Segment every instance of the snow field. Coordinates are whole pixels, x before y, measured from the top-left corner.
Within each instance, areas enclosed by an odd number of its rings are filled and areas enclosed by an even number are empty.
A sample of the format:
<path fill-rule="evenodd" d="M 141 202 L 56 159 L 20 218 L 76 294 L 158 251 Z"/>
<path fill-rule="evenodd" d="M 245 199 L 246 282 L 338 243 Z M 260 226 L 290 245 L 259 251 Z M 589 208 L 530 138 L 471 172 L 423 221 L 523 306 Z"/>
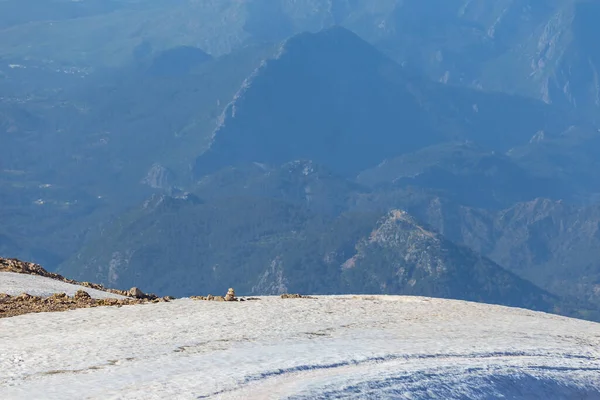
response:
<path fill-rule="evenodd" d="M 182 299 L 167 303 L 81 309 L 59 313 L 31 314 L 0 320 L 0 399 L 61 399 L 68 398 L 111 399 L 199 399 L 303 399 L 308 398 L 489 399 L 503 397 L 509 399 L 600 399 L 600 324 L 519 309 L 449 300 L 393 296 L 338 296 L 291 300 L 269 297 L 241 303 L 220 303 Z"/>

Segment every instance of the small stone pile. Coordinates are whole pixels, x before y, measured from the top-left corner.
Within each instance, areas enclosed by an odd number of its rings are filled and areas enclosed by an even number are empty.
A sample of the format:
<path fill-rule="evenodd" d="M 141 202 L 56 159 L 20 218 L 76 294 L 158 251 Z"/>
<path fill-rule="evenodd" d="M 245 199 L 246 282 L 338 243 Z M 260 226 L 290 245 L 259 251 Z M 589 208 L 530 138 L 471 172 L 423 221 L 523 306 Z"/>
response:
<path fill-rule="evenodd" d="M 260 298 L 253 298 L 255 297 L 247 298 L 236 298 L 235 292 L 233 288 L 230 288 L 225 296 L 214 296 L 210 294 L 207 296 L 191 296 L 190 298 L 194 300 L 213 301 L 225 301 L 229 302 L 236 301 L 241 301 L 260 300 Z M 282 299 L 317 299 L 314 297 L 305 295 L 297 294 L 289 294 L 281 294 L 280 297 Z"/>
<path fill-rule="evenodd" d="M 11 296 L 7 294 L 0 294 L 0 318 L 32 313 L 65 311 L 80 308 L 88 308 L 104 306 L 118 306 L 151 303 L 167 302 L 173 299 L 172 297 L 157 298 L 150 300 L 147 298 L 133 298 L 129 297 L 120 299 L 116 298 L 94 299 L 85 290 L 78 290 L 73 297 L 69 297 L 66 293 L 57 293 L 45 298 L 31 295 L 26 293 L 16 296 Z"/>
<path fill-rule="evenodd" d="M 279 296 L 283 299 L 315 299 L 315 297 L 305 295 L 297 294 L 282 294 Z"/>
<path fill-rule="evenodd" d="M 239 298 L 236 297 L 235 292 L 233 288 L 229 288 L 227 293 L 224 297 L 222 296 L 214 296 L 211 294 L 207 294 L 209 295 L 205 297 L 203 296 L 191 296 L 190 298 L 194 300 L 210 301 L 233 302 L 241 301 L 245 301 L 245 299 Z"/>
<path fill-rule="evenodd" d="M 227 293 L 225 297 L 225 301 L 236 301 L 235 292 L 233 288 L 229 288 Z"/>

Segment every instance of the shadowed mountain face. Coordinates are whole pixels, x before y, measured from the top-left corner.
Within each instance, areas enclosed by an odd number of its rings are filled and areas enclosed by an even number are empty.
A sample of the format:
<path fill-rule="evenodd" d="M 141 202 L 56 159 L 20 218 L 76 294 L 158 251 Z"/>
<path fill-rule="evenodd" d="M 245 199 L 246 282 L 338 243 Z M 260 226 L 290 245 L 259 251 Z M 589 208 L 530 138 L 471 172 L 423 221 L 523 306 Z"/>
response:
<path fill-rule="evenodd" d="M 411 186 L 443 192 L 445 196 L 461 204 L 485 208 L 510 206 L 516 202 L 529 200 L 540 197 L 560 198 L 568 193 L 567 189 L 557 184 L 557 181 L 546 177 L 540 177 L 520 166 L 508 156 L 484 149 L 471 142 L 465 143 L 445 143 L 425 148 L 384 162 L 376 167 L 363 171 L 357 178 L 360 183 L 383 190 L 387 187 L 400 187 Z"/>
<path fill-rule="evenodd" d="M 304 158 L 328 165 L 338 172 L 352 175 L 363 168 L 399 151 L 409 151 L 434 142 L 440 135 L 427 121 L 426 114 L 419 106 L 406 86 L 407 82 L 401 74 L 400 68 L 352 33 L 341 28 L 334 28 L 317 34 L 301 34 L 287 41 L 274 59 L 267 60 L 246 82 L 222 115 L 222 122 L 216 130 L 210 150 L 198 159 L 195 170 L 199 176 L 229 164 L 260 162 L 279 164 L 293 159 Z"/>
<path fill-rule="evenodd" d="M 157 76 L 179 76 L 189 73 L 195 67 L 203 63 L 210 61 L 212 57 L 200 49 L 189 46 L 182 46 L 166 50 L 154 57 L 147 71 L 150 75 Z"/>
<path fill-rule="evenodd" d="M 571 118 L 562 113 L 563 121 L 553 117 L 553 110 L 535 102 L 515 97 L 484 93 L 439 85 L 408 75 L 397 65 L 348 30 L 337 27 L 315 34 L 301 34 L 286 41 L 277 56 L 267 61 L 250 76 L 225 110 L 215 131 L 209 150 L 198 158 L 195 167 L 196 176 L 201 176 L 225 166 L 253 162 L 279 164 L 292 159 L 309 159 L 328 166 L 338 173 L 352 176 L 386 158 L 408 153 L 444 140 L 471 139 L 500 150 L 506 150 L 515 145 L 526 142 L 540 129 L 548 129 L 556 133 L 565 128 Z"/>

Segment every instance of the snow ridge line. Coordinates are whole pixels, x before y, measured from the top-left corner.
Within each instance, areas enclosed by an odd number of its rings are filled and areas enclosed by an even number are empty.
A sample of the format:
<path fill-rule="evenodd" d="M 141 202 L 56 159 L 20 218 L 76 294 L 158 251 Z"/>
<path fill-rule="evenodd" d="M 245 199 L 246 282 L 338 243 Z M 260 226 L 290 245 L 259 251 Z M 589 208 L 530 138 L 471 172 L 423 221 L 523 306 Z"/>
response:
<path fill-rule="evenodd" d="M 260 381 L 266 380 L 270 378 L 303 372 L 335 369 L 350 366 L 359 366 L 369 364 L 379 364 L 392 361 L 403 360 L 435 359 L 446 358 L 468 359 L 473 358 L 481 359 L 492 358 L 502 358 L 531 357 L 544 358 L 556 356 L 550 353 L 542 354 L 530 353 L 523 351 L 515 352 L 502 352 L 480 353 L 458 354 L 446 353 L 409 355 L 411 354 L 390 354 L 383 356 L 371 357 L 360 360 L 350 360 L 327 364 L 306 364 L 293 367 L 269 371 L 262 373 L 248 376 L 244 379 L 233 389 L 225 389 L 205 395 L 198 396 L 197 399 L 204 399 L 239 390 L 242 387 Z M 584 367 L 580 368 L 574 367 L 531 366 L 527 369 L 536 370 L 561 371 L 600 371 L 600 367 Z M 600 361 L 598 358 L 581 355 L 563 355 L 560 356 L 566 359 L 579 359 L 593 361 Z"/>
<path fill-rule="evenodd" d="M 561 399 L 582 398 L 596 398 L 591 396 L 599 393 L 597 389 L 589 385 L 579 383 L 555 381 L 547 376 L 537 376 L 529 373 L 538 369 L 530 367 L 516 375 L 499 367 L 497 374 L 489 375 L 479 375 L 487 368 L 467 368 L 462 375 L 454 375 L 444 385 L 435 382 L 442 382 L 449 376 L 443 372 L 438 373 L 418 371 L 409 371 L 385 378 L 380 379 L 376 378 L 339 388 L 327 389 L 317 393 L 311 393 L 304 395 L 291 395 L 287 400 L 343 399 L 366 398 L 407 398 L 401 395 L 406 395 L 405 384 L 412 384 L 410 398 L 414 400 L 423 400 L 432 398 L 432 392 L 443 398 L 491 398 L 492 395 L 498 398 L 504 398 L 506 387 L 513 391 L 512 395 L 516 398 L 525 398 L 524 387 L 528 392 L 534 387 L 540 391 L 538 399 L 548 399 L 551 393 Z M 484 394 L 486 390 L 490 392 Z"/>

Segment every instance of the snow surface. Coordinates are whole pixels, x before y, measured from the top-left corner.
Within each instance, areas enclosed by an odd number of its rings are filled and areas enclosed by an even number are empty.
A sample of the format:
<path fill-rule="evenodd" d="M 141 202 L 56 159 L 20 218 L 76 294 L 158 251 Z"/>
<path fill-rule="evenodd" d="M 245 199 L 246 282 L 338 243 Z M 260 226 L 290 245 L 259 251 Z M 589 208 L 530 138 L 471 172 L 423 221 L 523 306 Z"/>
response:
<path fill-rule="evenodd" d="M 79 290 L 85 290 L 93 298 L 99 299 L 110 298 L 126 298 L 119 295 L 71 284 L 45 277 L 34 275 L 23 274 L 8 272 L 0 272 L 0 293 L 5 293 L 15 297 L 25 292 L 33 296 L 46 297 L 56 293 L 65 293 L 71 297 Z"/>
<path fill-rule="evenodd" d="M 519 309 L 456 301 L 416 297 L 341 296 L 288 300 L 270 297 L 239 303 L 211 302 L 182 299 L 167 303 L 71 310 L 67 312 L 24 315 L 0 320 L 0 399 L 7 399 L 414 399 L 600 399 L 600 324 Z"/>

